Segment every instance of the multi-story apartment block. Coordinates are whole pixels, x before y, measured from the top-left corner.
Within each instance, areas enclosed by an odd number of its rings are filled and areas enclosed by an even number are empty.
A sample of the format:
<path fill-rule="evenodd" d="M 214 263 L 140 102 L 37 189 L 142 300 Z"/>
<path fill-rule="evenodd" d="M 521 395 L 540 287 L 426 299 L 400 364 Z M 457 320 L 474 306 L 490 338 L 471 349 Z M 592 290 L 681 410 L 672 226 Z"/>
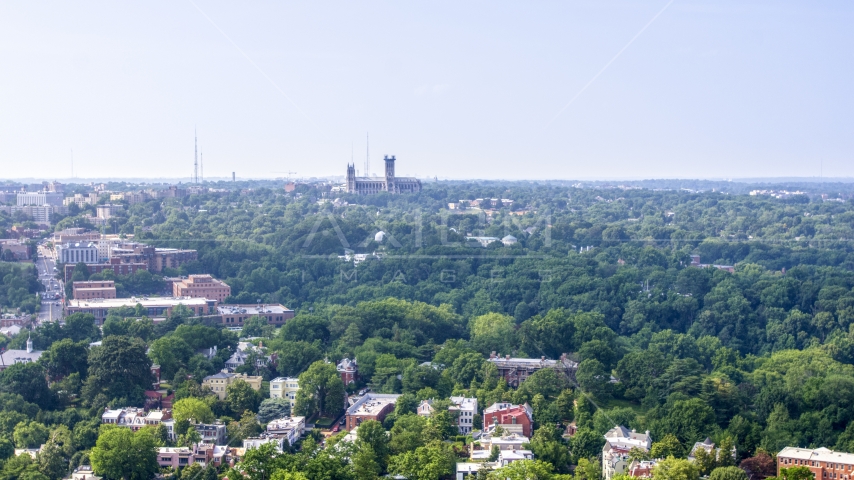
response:
<path fill-rule="evenodd" d="M 222 400 L 226 399 L 228 386 L 239 380 L 246 381 L 255 391 L 260 391 L 262 381 L 264 377 L 258 376 L 249 376 L 245 374 L 241 374 L 221 372 L 204 378 L 202 384 L 203 387 L 207 387 Z"/>
<path fill-rule="evenodd" d="M 108 220 L 124 209 L 124 206 L 120 204 L 106 204 L 102 205 L 98 205 L 96 208 L 96 214 L 97 218 L 104 220 Z"/>
<path fill-rule="evenodd" d="M 221 315 L 223 324 L 227 327 L 242 327 L 245 320 L 254 316 L 258 316 L 266 318 L 269 324 L 277 327 L 282 325 L 288 320 L 294 317 L 294 311 L 287 308 L 282 305 L 274 304 L 224 304 L 217 307 L 217 312 Z"/>
<path fill-rule="evenodd" d="M 100 280 L 98 281 L 76 281 L 72 283 L 73 296 L 74 300 L 93 299 L 97 298 L 106 299 L 116 299 L 116 291 L 115 282 L 110 280 Z"/>
<path fill-rule="evenodd" d="M 296 393 L 299 389 L 298 378 L 288 377 L 278 377 L 270 381 L 270 398 L 284 398 L 289 400 L 291 409 L 293 413 L 295 406 L 295 399 Z"/>
<path fill-rule="evenodd" d="M 115 275 L 131 275 L 141 270 L 147 270 L 149 266 L 145 263 L 121 263 L 120 259 L 116 258 L 112 258 L 106 263 L 87 264 L 87 269 L 89 274 L 99 273 L 106 270 L 112 270 Z M 68 281 L 73 273 L 73 270 L 76 264 L 66 264 L 64 273 L 66 281 Z M 99 248 L 99 255 L 100 253 L 100 246 Z"/>
<path fill-rule="evenodd" d="M 73 204 L 77 205 L 79 207 L 83 207 L 86 205 L 95 205 L 99 200 L 99 194 L 95 193 L 90 193 L 86 194 L 75 194 L 71 197 L 67 197 L 62 200 L 62 205 L 69 206 Z"/>
<path fill-rule="evenodd" d="M 210 275 L 197 275 L 189 275 L 189 277 L 173 283 L 173 296 L 178 297 L 186 297 L 214 299 L 221 303 L 224 299 L 231 294 L 231 287 L 222 281 L 215 279 Z"/>
<path fill-rule="evenodd" d="M 603 479 L 610 480 L 614 475 L 626 473 L 631 461 L 628 454 L 633 448 L 637 448 L 645 452 L 649 452 L 652 442 L 649 432 L 640 433 L 622 426 L 616 426 L 604 435 L 606 442 L 603 448 L 602 459 L 602 465 Z"/>
<path fill-rule="evenodd" d="M 76 313 L 91 313 L 100 326 L 112 310 L 124 307 L 135 307 L 139 304 L 145 311 L 145 316 L 153 317 L 168 317 L 177 306 L 182 305 L 188 308 L 194 316 L 202 316 L 214 314 L 216 307 L 216 301 L 200 298 L 143 297 L 127 298 L 72 300 L 65 306 L 65 315 Z"/>
<path fill-rule="evenodd" d="M 63 202 L 63 196 L 61 193 L 51 192 L 37 192 L 17 193 L 17 206 L 47 206 L 45 205 L 54 206 L 62 206 Z"/>
<path fill-rule="evenodd" d="M 122 263 L 147 263 L 149 271 L 156 272 L 162 272 L 164 268 L 177 268 L 186 263 L 197 260 L 197 251 L 168 248 L 157 248 L 143 244 L 134 242 L 126 242 L 117 246 L 112 249 L 112 258 L 119 258 Z"/>
<path fill-rule="evenodd" d="M 780 478 L 782 469 L 796 467 L 806 467 L 812 472 L 816 480 L 846 480 L 854 477 L 854 454 L 834 451 L 823 447 L 815 449 L 792 447 L 786 447 L 777 454 L 777 474 Z"/>

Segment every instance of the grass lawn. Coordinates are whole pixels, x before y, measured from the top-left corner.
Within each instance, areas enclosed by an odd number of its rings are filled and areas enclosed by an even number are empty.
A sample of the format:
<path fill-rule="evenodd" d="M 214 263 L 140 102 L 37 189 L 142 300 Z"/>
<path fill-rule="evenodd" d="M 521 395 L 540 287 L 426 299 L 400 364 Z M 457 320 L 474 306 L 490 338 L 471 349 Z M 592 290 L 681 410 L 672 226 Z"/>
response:
<path fill-rule="evenodd" d="M 331 428 L 334 424 L 336 420 L 335 418 L 318 418 L 315 422 L 315 426 L 321 428 Z"/>

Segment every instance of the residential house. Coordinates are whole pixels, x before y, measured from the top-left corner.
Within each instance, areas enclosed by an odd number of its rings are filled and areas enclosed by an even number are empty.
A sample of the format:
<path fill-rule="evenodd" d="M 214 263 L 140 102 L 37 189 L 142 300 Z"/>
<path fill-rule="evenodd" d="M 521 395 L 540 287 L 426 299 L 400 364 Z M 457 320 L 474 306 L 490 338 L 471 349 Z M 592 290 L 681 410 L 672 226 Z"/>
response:
<path fill-rule="evenodd" d="M 477 398 L 457 397 L 450 397 L 451 404 L 448 409 L 451 413 L 456 413 L 456 421 L 459 433 L 463 435 L 471 433 L 473 426 L 474 416 L 478 413 Z M 417 408 L 417 414 L 426 417 L 432 415 L 434 410 L 433 406 L 433 399 L 421 401 Z"/>
<path fill-rule="evenodd" d="M 354 383 L 358 380 L 358 366 L 355 358 L 351 360 L 348 358 L 343 358 L 337 365 L 337 370 L 341 375 L 342 382 L 346 385 Z"/>
<path fill-rule="evenodd" d="M 270 381 L 270 398 L 284 398 L 289 400 L 291 409 L 293 413 L 295 406 L 295 399 L 296 393 L 299 389 L 299 382 L 298 378 L 290 377 L 278 377 Z"/>
<path fill-rule="evenodd" d="M 226 399 L 228 386 L 239 380 L 246 381 L 255 391 L 260 391 L 262 381 L 264 377 L 258 376 L 249 376 L 245 374 L 238 374 L 225 371 L 203 378 L 202 387 L 207 387 L 222 400 Z"/>
<path fill-rule="evenodd" d="M 484 410 L 483 419 L 484 429 L 494 429 L 497 425 L 505 429 L 514 430 L 514 427 L 521 427 L 521 433 L 528 438 L 532 435 L 533 423 L 533 413 L 532 409 L 527 403 L 523 405 L 515 405 L 504 402 L 498 402 Z"/>
<path fill-rule="evenodd" d="M 633 448 L 637 448 L 648 453 L 651 447 L 652 441 L 649 432 L 639 433 L 634 430 L 629 430 L 625 427 L 621 426 L 616 426 L 604 435 L 606 442 L 603 448 L 602 459 L 602 465 L 603 479 L 610 480 L 613 475 L 626 473 L 630 463 L 628 455 Z"/>

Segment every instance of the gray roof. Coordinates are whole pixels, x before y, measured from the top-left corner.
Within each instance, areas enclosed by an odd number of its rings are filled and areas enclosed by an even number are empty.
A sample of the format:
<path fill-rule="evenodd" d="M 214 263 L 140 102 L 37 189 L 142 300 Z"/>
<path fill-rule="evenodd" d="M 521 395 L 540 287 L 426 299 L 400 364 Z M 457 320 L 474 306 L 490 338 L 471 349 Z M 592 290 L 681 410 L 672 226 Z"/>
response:
<path fill-rule="evenodd" d="M 26 363 L 38 361 L 43 352 L 38 350 L 34 350 L 30 352 L 26 350 L 19 350 L 11 349 L 0 354 L 0 358 L 2 358 L 2 364 L 6 367 L 16 363 Z"/>

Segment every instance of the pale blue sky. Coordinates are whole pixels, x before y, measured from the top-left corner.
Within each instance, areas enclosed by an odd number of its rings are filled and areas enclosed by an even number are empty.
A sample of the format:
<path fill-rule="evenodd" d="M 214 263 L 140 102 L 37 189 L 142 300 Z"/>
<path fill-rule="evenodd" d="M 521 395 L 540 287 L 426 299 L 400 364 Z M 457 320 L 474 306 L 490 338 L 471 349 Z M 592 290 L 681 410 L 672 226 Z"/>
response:
<path fill-rule="evenodd" d="M 239 2 L 181 0 L 166 2 L 2 2 L 0 14 L 0 177 L 69 177 L 72 147 L 77 177 L 190 177 L 195 124 L 204 153 L 206 176 L 275 177 L 291 169 L 301 176 L 343 174 L 354 144 L 358 169 L 363 171 L 366 131 L 371 133 L 372 171 L 380 171 L 382 153 L 397 155 L 398 173 L 445 178 L 675 178 L 819 175 L 822 160 L 825 176 L 854 176 L 854 100 L 854 1 L 674 1 L 563 113 L 551 120 L 666 4 L 669 0 L 524 2 L 469 1 L 391 2 Z"/>

